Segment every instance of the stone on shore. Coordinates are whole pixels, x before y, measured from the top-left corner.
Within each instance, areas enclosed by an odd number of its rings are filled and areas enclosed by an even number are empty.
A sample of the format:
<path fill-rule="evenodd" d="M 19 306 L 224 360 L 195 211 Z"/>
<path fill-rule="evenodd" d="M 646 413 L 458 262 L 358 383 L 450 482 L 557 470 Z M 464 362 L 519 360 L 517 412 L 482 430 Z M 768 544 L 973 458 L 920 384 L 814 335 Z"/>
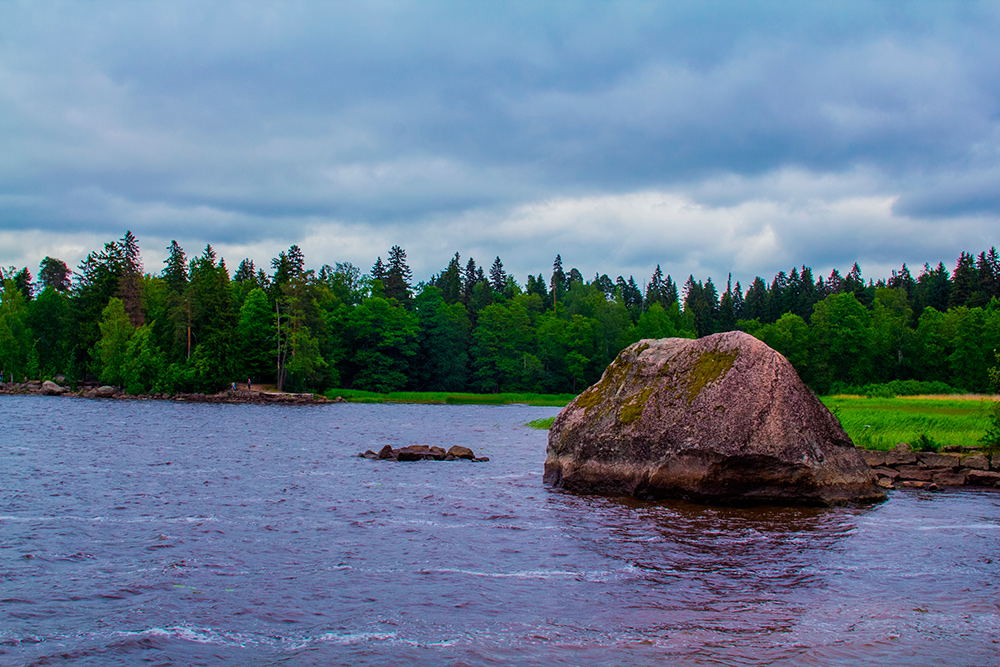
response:
<path fill-rule="evenodd" d="M 621 494 L 656 498 L 673 497 L 720 503 L 802 503 L 823 505 L 857 501 L 882 501 L 886 497 L 876 478 L 835 417 L 826 409 L 783 356 L 745 332 L 726 332 L 697 340 L 681 339 L 642 340 L 623 351 L 596 384 L 586 390 L 559 414 L 550 430 L 544 478 L 548 484 L 579 492 Z"/>
<path fill-rule="evenodd" d="M 84 396 L 88 398 L 110 398 L 115 396 L 118 391 L 114 386 L 103 385 L 98 387 L 90 389 Z"/>
<path fill-rule="evenodd" d="M 46 380 L 41 384 L 40 393 L 43 395 L 49 396 L 60 395 L 66 391 L 64 388 L 52 381 Z"/>

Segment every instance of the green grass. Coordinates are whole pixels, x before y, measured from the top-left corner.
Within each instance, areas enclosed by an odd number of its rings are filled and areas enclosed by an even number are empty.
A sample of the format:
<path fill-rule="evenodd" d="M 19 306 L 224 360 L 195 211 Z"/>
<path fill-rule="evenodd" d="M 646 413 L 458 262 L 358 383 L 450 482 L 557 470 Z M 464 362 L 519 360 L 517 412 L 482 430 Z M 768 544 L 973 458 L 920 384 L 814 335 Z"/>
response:
<path fill-rule="evenodd" d="M 829 396 L 821 399 L 836 415 L 855 444 L 860 448 L 887 450 L 902 442 L 923 448 L 977 444 L 989 425 L 991 402 L 981 398 L 933 398 L 929 397 L 895 398 L 869 398 L 842 396 Z M 539 429 L 549 429 L 555 417 L 530 421 L 527 425 Z"/>
<path fill-rule="evenodd" d="M 921 440 L 926 446 L 927 440 L 938 447 L 950 445 L 976 445 L 988 427 L 992 402 L 982 398 L 949 398 L 927 397 L 871 398 L 843 396 L 822 397 L 823 402 L 837 417 L 856 445 L 860 448 L 882 450 L 893 449 L 898 442 L 914 444 Z"/>
<path fill-rule="evenodd" d="M 572 394 L 543 394 L 521 393 L 481 394 L 446 392 L 403 392 L 381 393 L 349 389 L 333 389 L 326 392 L 325 396 L 331 399 L 342 397 L 349 402 L 366 403 L 410 403 L 433 404 L 486 404 L 491 405 L 524 404 L 536 406 L 564 407 L 576 396 Z"/>
<path fill-rule="evenodd" d="M 920 441 L 926 446 L 929 442 L 936 446 L 977 444 L 989 426 L 992 402 L 983 398 L 902 397 L 894 398 L 869 398 L 837 395 L 820 399 L 836 415 L 855 444 L 860 448 L 885 450 L 892 449 L 900 442 L 914 444 Z M 325 392 L 327 397 L 333 399 L 339 396 L 350 402 L 367 403 L 480 404 L 500 405 L 509 404 L 526 404 L 536 406 L 565 407 L 575 396 L 571 394 L 536 394 L 526 393 L 480 394 L 444 392 L 395 392 L 386 394 L 348 389 L 336 389 Z M 527 425 L 539 429 L 549 429 L 555 417 L 530 421 Z"/>

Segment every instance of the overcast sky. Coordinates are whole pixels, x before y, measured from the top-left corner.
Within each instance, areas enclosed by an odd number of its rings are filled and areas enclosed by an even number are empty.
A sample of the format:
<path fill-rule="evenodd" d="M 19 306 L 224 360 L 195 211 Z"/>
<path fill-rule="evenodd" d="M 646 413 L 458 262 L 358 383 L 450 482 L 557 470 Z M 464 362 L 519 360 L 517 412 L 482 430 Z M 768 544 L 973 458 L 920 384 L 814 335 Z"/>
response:
<path fill-rule="evenodd" d="M 211 242 L 232 271 L 244 256 L 270 271 L 269 260 L 295 242 L 303 248 L 309 268 L 347 260 L 366 270 L 395 243 L 405 248 L 416 281 L 442 270 L 456 251 L 488 267 L 497 254 L 522 285 L 528 273 L 550 275 L 555 254 L 589 278 L 599 272 L 647 280 L 658 262 L 682 284 L 689 274 L 724 285 L 728 272 L 743 283 L 806 263 L 822 276 L 858 261 L 866 278 L 882 278 L 906 261 L 916 275 L 924 262 L 954 264 L 961 250 L 980 252 L 1000 242 L 1000 4 L 953 2 L 393 2 L 26 2 L 0 1 L 0 266 L 28 266 L 34 275 L 46 254 L 76 266 L 86 253 L 132 230 L 140 242 L 146 271 L 159 272 L 171 238 L 193 257 Z"/>

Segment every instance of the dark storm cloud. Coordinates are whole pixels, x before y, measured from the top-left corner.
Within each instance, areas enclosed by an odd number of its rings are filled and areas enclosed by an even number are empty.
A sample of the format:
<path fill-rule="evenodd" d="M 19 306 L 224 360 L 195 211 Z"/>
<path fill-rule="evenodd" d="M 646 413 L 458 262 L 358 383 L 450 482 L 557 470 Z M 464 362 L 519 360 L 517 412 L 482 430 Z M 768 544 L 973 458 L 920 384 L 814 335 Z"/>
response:
<path fill-rule="evenodd" d="M 351 259 L 364 266 L 395 241 L 407 247 L 417 275 L 441 269 L 455 250 L 487 260 L 498 253 L 516 274 L 548 268 L 555 253 L 576 254 L 581 270 L 646 274 L 654 263 L 671 263 L 680 271 L 769 273 L 801 262 L 833 267 L 859 259 L 889 265 L 934 252 L 947 261 L 958 247 L 977 248 L 989 238 L 1000 214 L 997 192 L 1000 82 L 997 5 L 970 3 L 264 3 L 5 3 L 0 14 L 0 263 L 35 263 L 63 233 L 116 239 L 128 227 L 154 248 L 173 238 L 266 256 L 308 237 L 330 252 L 354 252 L 357 256 L 315 257 L 317 263 Z M 926 226 L 941 231 L 916 239 L 901 232 Z M 728 235 L 722 244 L 698 232 L 706 228 Z M 599 232 L 611 223 L 620 230 L 615 239 Z"/>

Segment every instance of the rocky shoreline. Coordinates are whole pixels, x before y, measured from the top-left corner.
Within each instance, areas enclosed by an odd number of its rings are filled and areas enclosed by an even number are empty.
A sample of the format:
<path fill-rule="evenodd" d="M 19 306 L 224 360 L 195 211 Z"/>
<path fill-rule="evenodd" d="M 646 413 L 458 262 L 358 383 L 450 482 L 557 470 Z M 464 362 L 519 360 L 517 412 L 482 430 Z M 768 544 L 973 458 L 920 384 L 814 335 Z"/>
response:
<path fill-rule="evenodd" d="M 229 389 L 214 394 L 190 393 L 166 394 L 162 393 L 137 395 L 127 394 L 119 388 L 105 385 L 85 387 L 75 390 L 64 387 L 50 381 L 41 382 L 30 381 L 23 383 L 0 383 L 0 395 L 34 395 L 57 396 L 92 399 L 143 400 L 163 400 L 181 402 L 240 404 L 318 405 L 347 402 L 340 397 L 332 400 L 320 395 L 307 393 L 267 392 L 263 391 L 240 389 Z"/>
<path fill-rule="evenodd" d="M 951 447 L 943 453 L 931 452 L 914 452 L 904 443 L 900 443 L 894 451 L 860 450 L 862 456 L 878 477 L 878 484 L 885 489 L 902 488 L 912 488 L 934 490 L 944 487 L 967 486 L 993 488 L 1000 488 L 1000 456 L 992 456 L 977 447 Z"/>

